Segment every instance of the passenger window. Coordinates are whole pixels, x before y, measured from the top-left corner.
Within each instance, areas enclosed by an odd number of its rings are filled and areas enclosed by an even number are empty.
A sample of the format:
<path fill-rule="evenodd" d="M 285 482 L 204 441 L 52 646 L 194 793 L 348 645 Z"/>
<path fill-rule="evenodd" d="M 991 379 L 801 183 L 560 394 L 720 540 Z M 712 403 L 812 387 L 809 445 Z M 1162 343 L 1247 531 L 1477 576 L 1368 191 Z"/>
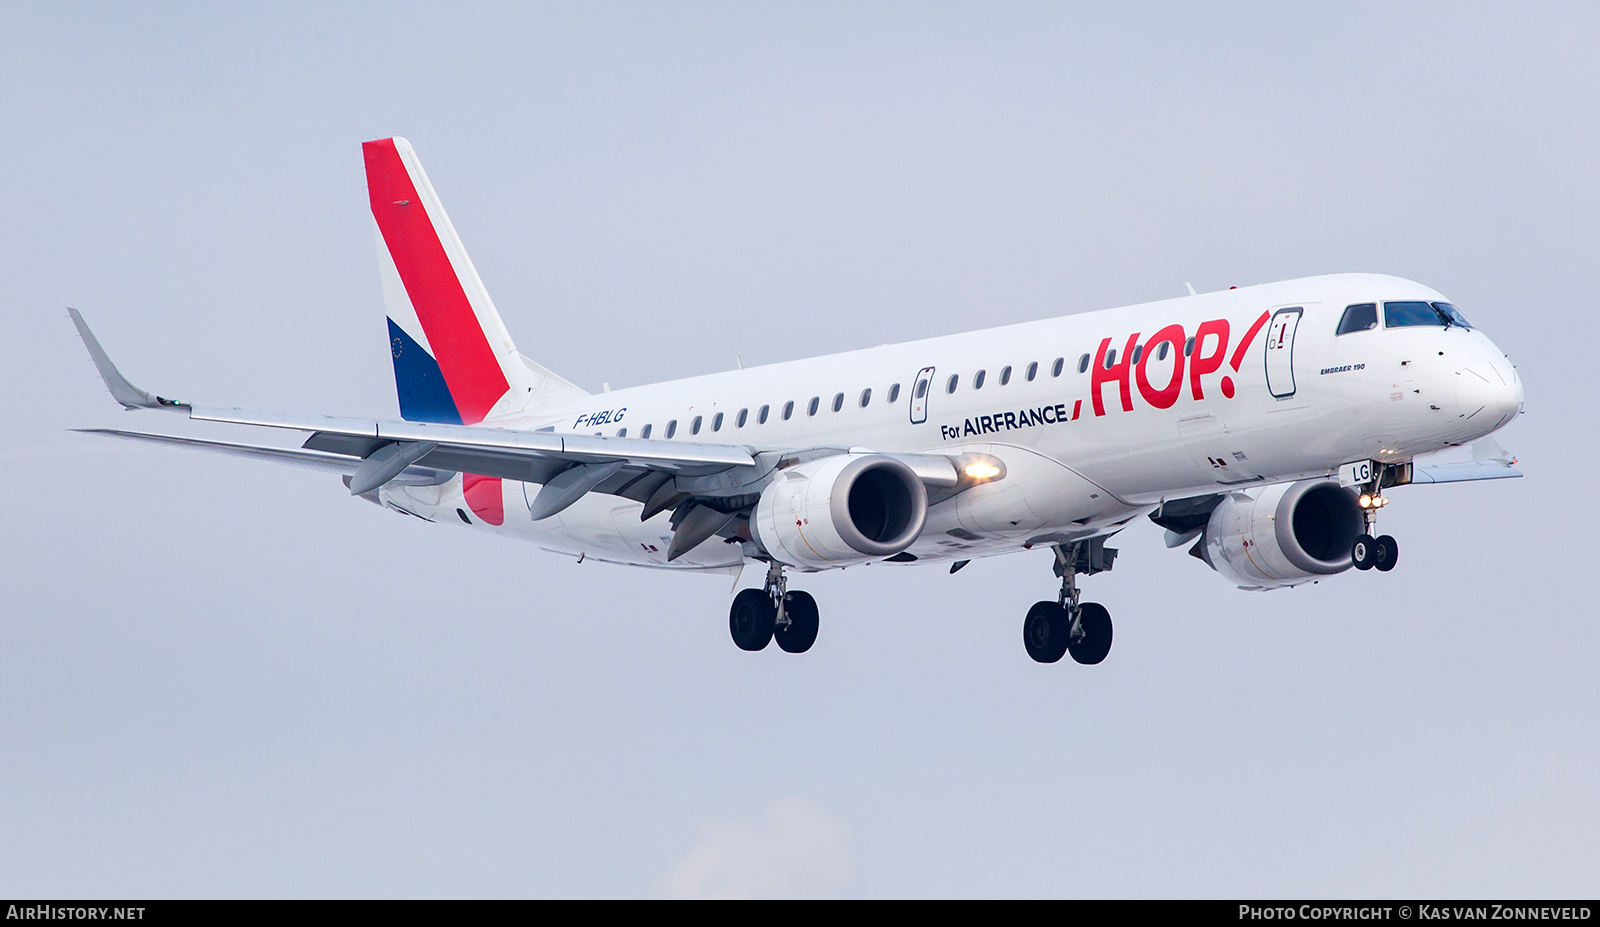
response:
<path fill-rule="evenodd" d="M 1186 340 L 1184 350 L 1184 356 L 1187 357 L 1191 356 L 1194 344 L 1194 337 L 1192 336 Z"/>
<path fill-rule="evenodd" d="M 1338 326 L 1336 334 L 1341 335 L 1349 333 L 1374 329 L 1378 327 L 1377 307 L 1375 303 L 1349 305 L 1345 311 Z"/>
<path fill-rule="evenodd" d="M 947 382 L 947 394 L 953 394 L 958 387 L 959 375 L 951 375 Z"/>
<path fill-rule="evenodd" d="M 900 384 L 895 383 L 891 385 L 888 395 L 887 400 L 891 404 L 897 401 L 900 390 Z"/>
<path fill-rule="evenodd" d="M 1157 353 L 1158 360 L 1165 360 L 1168 355 L 1171 343 L 1164 340 L 1160 344 Z"/>
<path fill-rule="evenodd" d="M 741 428 L 745 427 L 748 416 L 748 408 L 742 408 L 737 415 L 736 420 L 736 427 Z"/>
<path fill-rule="evenodd" d="M 1078 372 L 1081 374 L 1087 371 L 1091 359 L 1089 354 L 1085 353 L 1080 358 L 1078 365 Z"/>
<path fill-rule="evenodd" d="M 928 386 L 928 380 L 922 380 L 917 383 L 915 393 L 915 398 L 920 399 L 924 398 L 926 394 Z"/>
<path fill-rule="evenodd" d="M 1000 385 L 1004 386 L 1008 384 L 1011 377 L 1012 369 L 1009 365 L 1002 369 L 1000 377 Z"/>
<path fill-rule="evenodd" d="M 1026 370 L 1026 380 L 1030 382 L 1035 379 L 1038 371 L 1038 362 L 1030 362 Z"/>
<path fill-rule="evenodd" d="M 845 396 L 843 392 L 839 392 L 834 398 L 832 405 L 833 411 L 837 413 L 842 410 Z"/>
<path fill-rule="evenodd" d="M 720 431 L 720 429 L 724 419 L 724 414 L 720 412 L 713 417 L 711 430 L 714 432 Z"/>
<path fill-rule="evenodd" d="M 770 406 L 765 404 L 758 410 L 758 424 L 765 424 L 769 416 Z"/>
<path fill-rule="evenodd" d="M 1446 320 L 1429 303 L 1422 301 L 1397 301 L 1384 303 L 1384 322 L 1385 328 L 1424 326 L 1443 326 Z"/>
<path fill-rule="evenodd" d="M 984 383 L 986 375 L 986 371 L 981 369 L 976 374 L 974 380 L 973 386 L 974 390 L 981 389 Z"/>
<path fill-rule="evenodd" d="M 695 416 L 691 424 L 691 435 L 697 435 L 700 430 L 702 422 L 702 416 Z"/>
<path fill-rule="evenodd" d="M 665 438 L 669 439 L 674 438 L 677 424 L 676 420 L 670 420 L 666 429 Z"/>
<path fill-rule="evenodd" d="M 646 439 L 650 438 L 652 428 L 652 424 L 646 424 L 642 429 L 640 435 L 641 439 Z"/>
<path fill-rule="evenodd" d="M 820 397 L 813 397 L 808 404 L 807 411 L 808 416 L 815 416 L 818 412 L 820 401 Z"/>
<path fill-rule="evenodd" d="M 1062 374 L 1064 367 L 1064 358 L 1058 357 L 1053 363 L 1051 373 L 1053 377 L 1058 377 Z"/>
<path fill-rule="evenodd" d="M 794 401 L 787 401 L 784 406 L 782 414 L 782 419 L 786 421 L 791 419 L 794 409 Z"/>
<path fill-rule="evenodd" d="M 859 401 L 860 408 L 865 408 L 869 405 L 871 397 L 871 388 L 867 388 L 862 391 Z"/>
<path fill-rule="evenodd" d="M 617 438 L 626 437 L 627 432 L 627 428 L 625 427 L 619 429 L 617 433 Z"/>
<path fill-rule="evenodd" d="M 1136 365 L 1139 363 L 1142 357 L 1144 346 L 1142 345 L 1137 345 L 1132 352 L 1130 363 Z"/>

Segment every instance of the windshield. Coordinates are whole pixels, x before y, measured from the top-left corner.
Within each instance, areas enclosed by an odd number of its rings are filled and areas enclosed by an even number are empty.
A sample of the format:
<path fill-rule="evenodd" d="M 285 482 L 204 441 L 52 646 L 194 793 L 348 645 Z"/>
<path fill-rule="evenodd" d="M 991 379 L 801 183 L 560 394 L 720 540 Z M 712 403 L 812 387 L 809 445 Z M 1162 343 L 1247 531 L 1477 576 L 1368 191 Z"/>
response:
<path fill-rule="evenodd" d="M 1446 302 L 1434 302 L 1432 305 L 1436 310 L 1448 318 L 1450 324 L 1469 329 L 1472 327 L 1458 309 L 1451 304 Z"/>
<path fill-rule="evenodd" d="M 1441 315 L 1430 303 L 1423 301 L 1396 301 L 1384 303 L 1384 320 L 1386 328 L 1421 326 L 1444 326 L 1447 322 L 1446 317 Z"/>

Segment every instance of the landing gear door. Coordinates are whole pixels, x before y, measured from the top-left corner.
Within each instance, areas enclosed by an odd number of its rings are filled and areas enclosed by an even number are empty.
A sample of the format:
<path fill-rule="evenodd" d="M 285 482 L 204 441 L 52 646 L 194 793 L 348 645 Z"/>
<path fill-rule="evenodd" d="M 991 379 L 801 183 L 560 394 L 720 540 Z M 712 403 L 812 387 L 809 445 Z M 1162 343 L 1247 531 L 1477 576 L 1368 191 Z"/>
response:
<path fill-rule="evenodd" d="M 919 371 L 911 391 L 910 406 L 910 423 L 915 424 L 925 423 L 927 419 L 929 396 L 935 368 L 930 366 Z"/>
<path fill-rule="evenodd" d="M 1302 307 L 1275 310 L 1269 323 L 1265 354 L 1266 379 L 1270 394 L 1276 399 L 1286 399 L 1295 396 L 1296 388 L 1293 370 L 1293 350 L 1295 333 L 1303 313 Z"/>

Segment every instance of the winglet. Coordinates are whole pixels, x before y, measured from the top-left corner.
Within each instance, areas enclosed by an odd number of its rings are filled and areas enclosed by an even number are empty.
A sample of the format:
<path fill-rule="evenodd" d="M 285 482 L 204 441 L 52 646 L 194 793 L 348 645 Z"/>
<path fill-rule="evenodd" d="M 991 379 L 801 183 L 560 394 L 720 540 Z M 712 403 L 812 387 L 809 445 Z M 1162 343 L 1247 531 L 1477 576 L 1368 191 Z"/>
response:
<path fill-rule="evenodd" d="M 162 408 L 174 410 L 189 410 L 187 404 L 157 396 L 136 387 L 120 373 L 76 309 L 68 307 L 68 312 L 80 334 L 102 379 L 115 400 L 128 410 L 143 408 Z"/>

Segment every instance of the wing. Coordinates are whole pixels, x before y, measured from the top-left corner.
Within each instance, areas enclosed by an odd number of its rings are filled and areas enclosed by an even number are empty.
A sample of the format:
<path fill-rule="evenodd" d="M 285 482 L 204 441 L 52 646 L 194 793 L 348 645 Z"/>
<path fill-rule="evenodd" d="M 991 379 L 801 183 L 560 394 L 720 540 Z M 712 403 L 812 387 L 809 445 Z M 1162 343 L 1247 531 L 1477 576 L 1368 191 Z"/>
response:
<path fill-rule="evenodd" d="M 269 460 L 318 471 L 339 473 L 347 477 L 353 475 L 362 460 L 344 455 L 311 450 L 233 443 L 111 429 L 73 429 L 78 432 L 204 450 L 242 457 Z M 420 466 L 409 466 L 396 477 L 393 482 L 404 485 L 436 485 L 450 479 L 453 473 Z"/>
<path fill-rule="evenodd" d="M 1474 461 L 1450 464 L 1420 465 L 1413 465 L 1412 485 L 1523 477 L 1523 473 L 1515 469 L 1508 463 Z"/>
<path fill-rule="evenodd" d="M 748 507 L 775 470 L 798 461 L 852 451 L 843 447 L 769 448 L 525 431 L 481 425 L 460 425 L 272 413 L 201 405 L 159 396 L 136 387 L 121 374 L 76 310 L 68 310 L 109 392 L 126 410 L 151 409 L 183 413 L 194 420 L 311 432 L 299 450 L 92 428 L 89 433 L 196 448 L 346 473 L 351 494 L 365 495 L 390 482 L 441 482 L 457 472 L 542 484 L 530 512 L 536 519 L 552 516 L 593 490 L 642 502 L 641 519 L 700 499 L 726 511 Z M 961 484 L 955 460 L 941 455 L 891 455 L 911 467 L 931 491 L 947 496 Z"/>
<path fill-rule="evenodd" d="M 1470 461 L 1434 463 L 1413 462 L 1411 482 L 1415 484 L 1440 483 L 1513 478 L 1522 477 L 1522 473 L 1513 467 L 1518 461 L 1496 442 L 1491 436 L 1473 444 L 1470 449 L 1472 457 Z"/>

